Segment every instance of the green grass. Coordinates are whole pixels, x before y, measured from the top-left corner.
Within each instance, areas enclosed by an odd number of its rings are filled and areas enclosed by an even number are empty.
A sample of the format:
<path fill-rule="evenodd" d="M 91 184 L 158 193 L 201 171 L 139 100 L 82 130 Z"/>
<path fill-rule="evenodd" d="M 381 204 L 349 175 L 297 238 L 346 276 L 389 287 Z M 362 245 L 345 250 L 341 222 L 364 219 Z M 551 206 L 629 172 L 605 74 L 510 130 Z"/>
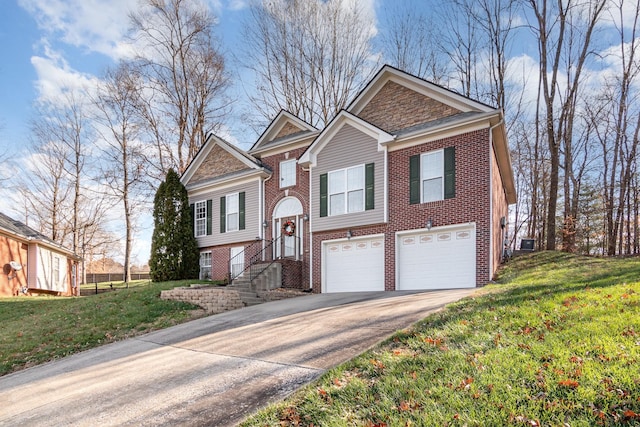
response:
<path fill-rule="evenodd" d="M 446 310 L 428 317 L 408 330 L 399 332 L 386 342 L 355 359 L 328 372 L 316 382 L 281 403 L 273 405 L 246 421 L 243 426 L 492 426 L 496 425 L 551 426 L 640 425 L 640 258 L 596 259 L 551 252 L 544 252 L 512 260 L 502 272 L 498 284 L 483 288 L 478 295 L 448 306 Z"/>
<path fill-rule="evenodd" d="M 174 325 L 193 318 L 195 306 L 185 303 L 159 299 L 160 291 L 184 285 L 195 281 L 154 283 L 148 285 L 146 281 L 142 285 L 91 296 L 70 298 L 41 296 L 0 299 L 0 375 L 2 375 L 107 343 Z"/>

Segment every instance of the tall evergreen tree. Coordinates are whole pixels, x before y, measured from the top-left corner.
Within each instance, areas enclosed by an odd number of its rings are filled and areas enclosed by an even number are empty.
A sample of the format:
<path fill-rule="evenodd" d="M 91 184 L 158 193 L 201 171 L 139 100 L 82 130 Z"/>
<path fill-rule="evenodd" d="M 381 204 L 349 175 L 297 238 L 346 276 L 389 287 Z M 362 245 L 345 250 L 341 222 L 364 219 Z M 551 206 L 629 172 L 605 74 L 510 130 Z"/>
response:
<path fill-rule="evenodd" d="M 165 181 L 160 184 L 154 199 L 154 230 L 152 238 L 152 244 L 150 262 L 150 273 L 153 281 L 162 281 L 198 278 L 199 269 L 198 249 L 192 226 L 192 215 L 188 200 L 186 188 L 181 183 L 178 174 L 171 168 L 167 174 Z"/>

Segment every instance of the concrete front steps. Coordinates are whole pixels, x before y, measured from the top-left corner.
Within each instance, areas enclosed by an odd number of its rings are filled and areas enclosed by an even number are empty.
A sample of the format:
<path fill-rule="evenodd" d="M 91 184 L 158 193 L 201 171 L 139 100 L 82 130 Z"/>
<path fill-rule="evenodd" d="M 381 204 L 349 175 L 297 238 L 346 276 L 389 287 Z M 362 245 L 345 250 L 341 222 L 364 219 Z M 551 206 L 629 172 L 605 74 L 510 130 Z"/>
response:
<path fill-rule="evenodd" d="M 282 284 L 282 277 L 281 264 L 277 263 L 273 263 L 269 265 L 265 264 L 254 264 L 240 276 L 233 280 L 232 284 L 226 287 L 237 291 L 245 306 L 250 306 L 260 304 L 267 301 L 262 294 L 270 290 L 280 288 Z M 253 274 L 254 277 L 253 284 L 250 278 Z"/>

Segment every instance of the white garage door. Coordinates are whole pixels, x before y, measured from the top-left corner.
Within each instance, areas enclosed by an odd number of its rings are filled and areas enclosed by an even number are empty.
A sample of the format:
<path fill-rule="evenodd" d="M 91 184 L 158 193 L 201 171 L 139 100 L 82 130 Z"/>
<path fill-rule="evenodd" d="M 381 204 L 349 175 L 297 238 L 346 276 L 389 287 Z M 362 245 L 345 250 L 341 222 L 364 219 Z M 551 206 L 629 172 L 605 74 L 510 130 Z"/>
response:
<path fill-rule="evenodd" d="M 324 292 L 333 292 L 378 291 L 384 291 L 384 236 L 379 237 L 336 242 L 328 242 L 323 244 L 323 260 Z"/>
<path fill-rule="evenodd" d="M 476 286 L 476 268 L 475 229 L 474 225 L 465 224 L 464 226 L 444 229 L 419 232 L 398 233 L 396 241 L 398 290 L 469 288 Z"/>

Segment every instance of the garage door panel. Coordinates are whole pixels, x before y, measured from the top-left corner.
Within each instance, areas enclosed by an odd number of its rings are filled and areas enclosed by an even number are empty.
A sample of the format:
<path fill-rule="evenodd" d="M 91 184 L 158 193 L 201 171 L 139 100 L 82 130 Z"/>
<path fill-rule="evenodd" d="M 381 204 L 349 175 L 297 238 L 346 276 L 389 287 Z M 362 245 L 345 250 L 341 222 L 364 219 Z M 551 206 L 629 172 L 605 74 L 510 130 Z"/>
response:
<path fill-rule="evenodd" d="M 398 289 L 405 290 L 434 289 L 465 288 L 475 287 L 475 234 L 473 228 L 466 228 L 408 234 L 399 235 L 397 242 L 398 259 Z"/>
<path fill-rule="evenodd" d="M 384 240 L 380 238 L 372 239 L 325 243 L 323 253 L 323 266 L 325 274 L 325 292 L 384 291 Z"/>

